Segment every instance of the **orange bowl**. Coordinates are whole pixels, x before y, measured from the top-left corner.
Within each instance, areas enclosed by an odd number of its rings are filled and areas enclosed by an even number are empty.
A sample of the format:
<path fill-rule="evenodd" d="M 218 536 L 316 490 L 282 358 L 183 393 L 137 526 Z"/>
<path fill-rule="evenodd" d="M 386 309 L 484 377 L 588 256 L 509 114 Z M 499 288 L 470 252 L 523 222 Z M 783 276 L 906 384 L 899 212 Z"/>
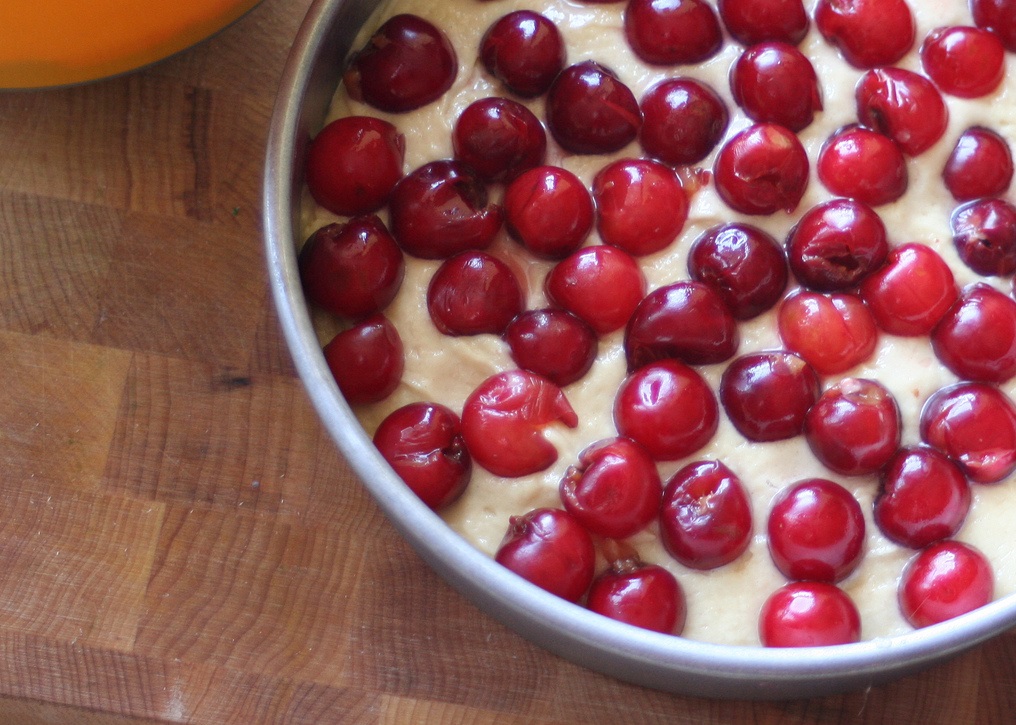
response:
<path fill-rule="evenodd" d="M 75 84 L 123 73 L 165 58 L 206 38 L 234 21 L 258 4 L 259 0 L 175 0 L 165 3 L 140 0 L 6 0 L 0 14 L 0 88 L 35 88 Z"/>

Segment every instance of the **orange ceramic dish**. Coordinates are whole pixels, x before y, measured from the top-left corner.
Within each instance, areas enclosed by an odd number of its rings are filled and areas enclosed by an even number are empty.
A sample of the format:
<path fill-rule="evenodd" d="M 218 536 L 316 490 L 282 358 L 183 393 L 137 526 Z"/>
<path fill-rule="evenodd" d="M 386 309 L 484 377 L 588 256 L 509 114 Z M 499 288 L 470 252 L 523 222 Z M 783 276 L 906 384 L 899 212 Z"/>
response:
<path fill-rule="evenodd" d="M 5 0 L 0 8 L 0 88 L 34 88 L 79 83 L 125 72 L 165 58 L 204 39 L 237 19 L 257 4 L 259 0 L 175 0 L 163 3 L 140 0 Z"/>

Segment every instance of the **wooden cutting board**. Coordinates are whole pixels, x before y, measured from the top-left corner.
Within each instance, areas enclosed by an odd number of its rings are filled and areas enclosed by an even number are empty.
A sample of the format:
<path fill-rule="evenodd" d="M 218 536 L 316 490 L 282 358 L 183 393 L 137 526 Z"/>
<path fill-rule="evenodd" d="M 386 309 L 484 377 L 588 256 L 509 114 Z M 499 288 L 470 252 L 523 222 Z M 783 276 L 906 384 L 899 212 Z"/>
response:
<path fill-rule="evenodd" d="M 676 697 L 623 684 L 570 664 L 519 638 L 448 588 L 396 535 L 351 474 L 316 420 L 282 343 L 267 287 L 259 219 L 263 151 L 279 73 L 309 0 L 269 0 L 212 41 L 140 73 L 66 90 L 0 93 L 0 564 L 0 723 L 291 723 L 374 722 L 533 723 L 554 722 L 783 723 L 814 722 L 928 723 L 1003 722 L 1016 708 L 1016 635 L 1008 634 L 923 674 L 865 692 L 789 703 L 714 702 Z"/>

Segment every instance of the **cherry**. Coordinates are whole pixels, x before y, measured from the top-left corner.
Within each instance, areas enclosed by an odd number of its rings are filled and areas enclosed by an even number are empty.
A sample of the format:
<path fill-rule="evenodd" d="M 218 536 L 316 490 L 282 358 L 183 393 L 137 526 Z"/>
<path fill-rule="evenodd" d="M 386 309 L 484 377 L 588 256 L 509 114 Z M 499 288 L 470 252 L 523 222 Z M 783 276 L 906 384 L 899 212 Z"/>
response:
<path fill-rule="evenodd" d="M 732 67 L 730 78 L 731 90 L 735 101 L 745 112 L 748 117 L 756 121 L 780 124 L 795 132 L 802 130 L 811 124 L 816 113 L 822 110 L 822 100 L 816 73 L 810 61 L 800 50 L 788 43 L 773 41 L 751 46 L 744 51 Z"/>
<path fill-rule="evenodd" d="M 306 160 L 305 177 L 308 191 L 319 205 L 336 214 L 344 216 L 364 215 L 380 209 L 387 201 L 395 185 L 403 175 L 405 138 L 392 124 L 377 118 L 365 116 L 349 116 L 332 121 L 321 130 L 308 147 Z"/>
<path fill-rule="evenodd" d="M 547 378 L 556 385 L 563 387 L 582 378 L 591 367 L 596 358 L 597 348 L 597 336 L 592 328 L 573 314 L 556 308 L 523 311 L 508 326 L 504 333 L 504 338 L 510 347 L 512 358 L 519 367 Z"/>
<path fill-rule="evenodd" d="M 886 537 L 904 546 L 919 549 L 956 534 L 967 516 L 972 499 L 970 486 L 958 467 L 941 453 L 933 449 L 921 446 L 900 449 L 889 462 L 883 471 L 873 510 L 874 521 Z"/>
<path fill-rule="evenodd" d="M 705 445 L 712 437 L 718 427 L 718 410 L 714 395 L 705 380 L 691 368 L 675 360 L 662 360 L 645 366 L 627 376 L 620 386 L 614 402 L 613 415 L 618 432 L 643 445 L 656 461 L 677 460 L 693 453 Z"/>
<path fill-rule="evenodd" d="M 635 256 L 647 255 L 663 250 L 675 240 L 685 224 L 688 212 L 688 200 L 677 175 L 671 168 L 653 160 L 624 158 L 613 162 L 602 168 L 595 176 L 592 189 L 597 211 L 597 229 L 604 242 L 621 248 Z"/>
<path fill-rule="evenodd" d="M 633 257 L 619 248 L 607 245 L 596 245 L 580 249 L 555 265 L 545 277 L 545 290 L 549 301 L 577 315 L 599 334 L 605 334 L 623 327 L 645 294 L 646 281 L 641 269 Z"/>
<path fill-rule="evenodd" d="M 571 428 L 577 427 L 578 418 L 561 389 L 542 376 L 522 370 L 508 370 L 496 374 L 483 381 L 464 401 L 462 416 L 462 434 L 474 461 L 495 475 L 505 477 L 519 477 L 545 470 L 557 460 L 557 450 L 543 435 L 543 428 L 558 421 Z"/>
<path fill-rule="evenodd" d="M 471 476 L 472 462 L 461 435 L 460 419 L 452 410 L 440 404 L 427 402 L 414 402 L 397 409 L 384 418 L 374 433 L 373 443 L 395 472 L 426 505 L 435 511 L 443 509 L 458 499 L 467 487 Z"/>
<path fill-rule="evenodd" d="M 1008 143 L 998 134 L 986 128 L 972 127 L 960 136 L 943 170 L 943 180 L 951 195 L 960 202 L 986 197 L 999 196 L 1007 191 L 1012 181 L 1014 170 L 1014 163 Z"/>
<path fill-rule="evenodd" d="M 858 68 L 870 68 L 892 65 L 901 59 L 913 46 L 916 30 L 913 16 L 905 0 L 820 0 L 814 10 L 815 23 L 823 37 L 840 51 L 847 62 Z"/>
<path fill-rule="evenodd" d="M 899 409 L 893 396 L 884 386 L 873 380 L 847 377 L 827 388 L 806 415 L 804 432 L 810 448 L 821 463 L 834 472 L 844 475 L 864 475 L 877 472 L 886 464 L 899 448 L 901 436 L 901 422 Z"/>
<path fill-rule="evenodd" d="M 803 430 L 806 413 L 820 396 L 820 381 L 814 369 L 799 356 L 784 351 L 764 351 L 743 356 L 733 361 L 722 374 L 719 392 L 721 403 L 734 426 L 744 437 L 754 441 L 772 441 L 786 439 L 799 435 Z"/>
<path fill-rule="evenodd" d="M 437 100 L 453 85 L 458 69 L 456 53 L 447 36 L 430 22 L 412 14 L 399 14 L 385 22 L 353 57 L 344 76 L 344 82 L 350 96 L 383 111 L 395 113 L 407 112 Z"/>
<path fill-rule="evenodd" d="M 692 279 L 707 284 L 717 292 L 730 309 L 735 319 L 744 320 L 753 318 L 775 305 L 783 294 L 788 280 L 788 267 L 783 249 L 769 234 L 754 226 L 740 223 L 729 223 L 710 228 L 695 240 L 688 253 L 688 270 Z"/>
<path fill-rule="evenodd" d="M 546 92 L 553 80 L 564 66 L 566 51 L 564 41 L 558 28 L 553 22 L 544 16 L 528 10 L 520 10 L 504 15 L 489 27 L 480 42 L 480 60 L 489 73 L 504 83 L 509 90 L 520 96 L 528 98 L 539 96 Z"/>
<path fill-rule="evenodd" d="M 325 360 L 341 392 L 351 406 L 380 402 L 393 393 L 400 383 L 404 369 L 404 350 L 402 341 L 394 325 L 383 314 L 375 313 L 352 327 L 338 333 L 323 349 Z"/>
<path fill-rule="evenodd" d="M 538 118 L 525 106 L 511 99 L 493 97 L 479 100 L 468 106 L 460 115 L 453 130 L 453 145 L 455 158 L 468 163 L 484 181 L 502 181 L 513 178 L 523 171 L 543 163 L 546 152 L 546 135 Z"/>
<path fill-rule="evenodd" d="M 643 121 L 639 135 L 640 144 L 648 155 L 672 166 L 697 164 L 707 157 L 723 136 L 729 121 L 729 114 L 723 101 L 711 87 L 692 78 L 669 78 L 661 81 L 646 92 L 640 104 Z"/>
<path fill-rule="evenodd" d="M 924 70 L 935 84 L 945 93 L 962 98 L 976 98 L 984 96 L 998 88 L 1005 74 L 1005 49 L 995 33 L 975 27 L 954 26 L 938 28 L 929 33 L 921 48 L 921 59 Z"/>
<path fill-rule="evenodd" d="M 684 594 L 677 580 L 669 571 L 658 565 L 628 560 L 613 564 L 593 581 L 587 596 L 587 606 L 590 610 L 613 619 L 646 629 L 667 634 L 679 635 L 683 629 L 686 618 L 686 607 Z"/>
<path fill-rule="evenodd" d="M 524 172 L 512 181 L 506 189 L 503 203 L 507 230 L 510 235 L 538 257 L 553 259 L 563 258 L 580 247 L 592 229 L 594 222 L 594 207 L 592 197 L 580 179 L 571 172 L 557 166 L 541 166 Z"/>
<path fill-rule="evenodd" d="M 894 248 L 889 254 L 885 264 L 862 281 L 859 292 L 878 326 L 887 333 L 903 336 L 928 335 L 957 299 L 959 292 L 951 270 L 939 254 L 925 244 L 907 243 Z"/>
<path fill-rule="evenodd" d="M 923 440 L 953 460 L 970 480 L 979 483 L 993 483 L 1004 479 L 1016 470 L 1016 407 L 1007 395 L 994 386 L 977 382 L 960 382 L 937 391 L 925 404 L 921 412 L 920 431 Z"/>
<path fill-rule="evenodd" d="M 874 352 L 877 342 L 877 331 L 874 319 L 860 298 L 855 295 L 837 293 L 826 295 L 800 290 L 787 297 L 778 309 L 778 327 L 781 338 L 788 349 L 798 354 L 813 366 L 820 375 L 830 375 L 842 373 L 867 360 Z"/>
<path fill-rule="evenodd" d="M 761 643 L 767 647 L 797 647 L 830 646 L 859 642 L 861 629 L 860 616 L 856 607 L 847 594 L 833 584 L 815 581 L 790 582 L 769 596 L 761 608 L 759 619 L 759 634 Z"/>
<path fill-rule="evenodd" d="M 797 136 L 789 130 L 776 124 L 764 123 L 754 125 L 738 133 L 721 148 L 714 165 L 714 175 L 717 192 L 728 206 L 744 214 L 769 215 L 782 210 L 791 213 L 800 202 L 808 183 L 809 165 L 807 154 Z"/>
<path fill-rule="evenodd" d="M 622 539 L 632 536 L 643 529 L 656 518 L 660 510 L 662 486 L 660 476 L 650 455 L 641 445 L 627 438 L 610 438 L 593 443 L 581 452 L 577 463 L 569 467 L 560 483 L 560 495 L 565 508 L 591 533 L 608 538 Z"/>
<path fill-rule="evenodd" d="M 749 495 L 739 477 L 720 461 L 700 461 L 688 465 L 676 472 L 666 485 L 660 517 L 660 537 L 668 552 L 683 565 L 696 570 L 709 570 L 731 563 L 747 550 L 752 538 L 752 513 Z"/>
<path fill-rule="evenodd" d="M 908 175 L 905 159 L 901 150 L 892 140 L 880 133 L 857 125 L 853 125 L 837 131 L 820 149 L 817 165 L 818 176 L 825 187 L 838 196 L 849 197 L 873 207 L 895 201 L 905 193 L 908 186 Z"/>
<path fill-rule="evenodd" d="M 860 505 L 851 493 L 837 483 L 821 478 L 811 478 L 796 483 L 782 490 L 773 501 L 767 527 L 770 554 L 775 565 L 788 578 L 794 580 L 810 580 L 837 583 L 853 572 L 862 559 L 865 531 L 864 517 Z"/>
<path fill-rule="evenodd" d="M 1007 50 L 1016 51 L 1016 4 L 1011 0 L 971 0 L 970 5 L 974 22 L 979 27 L 994 32 L 1001 41 Z"/>
<path fill-rule="evenodd" d="M 700 63 L 710 58 L 720 50 L 723 40 L 719 21 L 713 8 L 703 0 L 629 0 L 624 15 L 624 30 L 628 43 L 636 55 L 646 63 L 658 65 L 674 65 Z"/>
<path fill-rule="evenodd" d="M 985 283 L 977 282 L 965 289 L 959 299 L 945 315 L 932 334 L 931 341 L 938 359 L 960 378 L 989 383 L 1004 383 L 1016 375 L 1016 301 Z"/>
<path fill-rule="evenodd" d="M 718 0 L 718 12 L 729 33 L 742 45 L 749 46 L 768 41 L 781 41 L 797 46 L 805 37 L 810 25 L 808 14 L 801 0 Z"/>
<path fill-rule="evenodd" d="M 911 625 L 918 628 L 942 622 L 974 610 L 990 602 L 994 596 L 994 577 L 989 563 L 982 553 L 973 547 L 958 541 L 949 540 L 932 544 L 914 556 L 905 568 L 900 581 L 898 596 L 901 611 Z"/>
<path fill-rule="evenodd" d="M 578 154 L 603 154 L 617 151 L 636 139 L 642 121 L 638 103 L 631 91 L 614 73 L 595 61 L 584 61 L 564 69 L 555 79 L 549 90 L 546 102 L 547 124 L 551 134 L 564 150 Z"/>
<path fill-rule="evenodd" d="M 430 316 L 436 327 L 444 334 L 454 336 L 488 333 L 500 335 L 524 307 L 523 293 L 517 278 L 508 265 L 494 256 L 481 251 L 467 251 L 454 256 L 442 263 L 432 277 L 427 290 L 427 305 Z"/>
<path fill-rule="evenodd" d="M 1004 276 L 1016 272 L 1016 207 L 1002 199 L 993 198 L 972 201 L 957 208 L 953 213 L 950 221 L 954 244 L 962 261 L 975 272 L 984 276 Z"/>
<path fill-rule="evenodd" d="M 948 124 L 948 110 L 938 89 L 925 77 L 905 69 L 893 67 L 882 67 L 866 71 L 854 89 L 859 123 L 887 136 L 896 143 L 904 154 L 914 156 L 921 154 L 937 142 L 943 136 Z"/>
<path fill-rule="evenodd" d="M 512 516 L 506 533 L 495 555 L 495 561 L 539 587 L 568 601 L 577 602 L 591 585 L 595 571 L 595 547 L 589 534 L 571 515 L 561 509 L 537 508 L 521 516 Z"/>
<path fill-rule="evenodd" d="M 502 225 L 502 211 L 500 206 L 489 201 L 487 190 L 474 170 L 462 162 L 450 160 L 439 160 L 424 165 L 404 177 L 394 189 L 389 206 L 393 234 L 404 250 L 414 256 L 427 259 L 442 259 L 470 249 L 482 249 L 490 244 Z"/>
<path fill-rule="evenodd" d="M 336 316 L 361 319 L 386 307 L 394 298 L 404 278 L 405 266 L 402 252 L 380 219 L 374 215 L 354 218 L 345 223 L 331 223 L 315 231 L 301 250 L 298 263 L 302 287 L 309 301 Z"/>
<path fill-rule="evenodd" d="M 733 356 L 739 343 L 737 323 L 719 295 L 710 287 L 700 282 L 684 281 L 657 288 L 641 301 L 630 318 L 625 328 L 624 345 L 629 372 L 657 360 L 675 358 L 689 365 L 702 365 L 722 362 Z"/>
<path fill-rule="evenodd" d="M 820 291 L 843 291 L 854 287 L 864 278 L 884 262 L 888 253 L 887 232 L 882 220 L 869 206 L 856 200 L 840 198 L 821 203 L 804 214 L 788 236 L 787 251 L 790 269 L 804 286 Z"/>

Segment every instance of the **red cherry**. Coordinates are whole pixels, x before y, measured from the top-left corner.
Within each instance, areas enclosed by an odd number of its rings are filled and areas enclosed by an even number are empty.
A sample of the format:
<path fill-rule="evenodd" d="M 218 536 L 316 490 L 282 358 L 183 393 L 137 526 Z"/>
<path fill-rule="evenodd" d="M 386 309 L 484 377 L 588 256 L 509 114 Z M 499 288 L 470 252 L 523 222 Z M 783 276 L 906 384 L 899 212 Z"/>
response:
<path fill-rule="evenodd" d="M 685 224 L 688 211 L 688 199 L 676 174 L 671 168 L 653 160 L 628 158 L 615 161 L 602 168 L 594 178 L 592 191 L 597 211 L 597 228 L 603 242 L 622 248 L 636 257 L 661 251 L 675 240 Z"/>
<path fill-rule="evenodd" d="M 519 367 L 547 378 L 556 385 L 563 387 L 582 378 L 591 367 L 596 358 L 597 348 L 597 337 L 595 331 L 579 318 L 565 310 L 550 308 L 523 312 L 510 323 L 504 333 L 504 338 L 510 347 L 512 358 Z"/>
<path fill-rule="evenodd" d="M 976 98 L 984 96 L 998 88 L 1005 74 L 1005 49 L 996 35 L 989 31 L 974 27 L 955 26 L 938 28 L 929 33 L 921 48 L 921 59 L 924 70 L 935 84 L 945 93 L 962 98 Z"/>
<path fill-rule="evenodd" d="M 657 360 L 675 358 L 689 365 L 700 365 L 722 362 L 733 356 L 737 349 L 739 338 L 736 322 L 720 296 L 711 287 L 698 282 L 686 281 L 660 287 L 647 295 L 639 304 L 630 318 L 625 330 L 624 345 L 629 372 Z"/>
<path fill-rule="evenodd" d="M 576 464 L 569 467 L 560 483 L 560 495 L 565 508 L 591 533 L 608 538 L 622 539 L 632 536 L 643 529 L 656 518 L 660 510 L 662 486 L 660 477 L 653 460 L 644 448 L 632 440 L 625 438 L 612 438 L 593 443 L 582 451 Z"/>
<path fill-rule="evenodd" d="M 506 190 L 503 204 L 508 233 L 535 255 L 543 258 L 558 259 L 566 256 L 580 247 L 592 229 L 594 221 L 594 207 L 591 195 L 579 178 L 563 168 L 552 166 L 541 166 L 524 172 L 510 183 Z"/>
<path fill-rule="evenodd" d="M 873 207 L 896 201 L 906 192 L 908 185 L 908 175 L 905 159 L 899 147 L 888 138 L 880 133 L 858 126 L 849 126 L 835 133 L 822 147 L 819 153 L 817 168 L 819 178 L 825 187 L 838 196 L 849 197 Z"/>
<path fill-rule="evenodd" d="M 668 634 L 679 635 L 683 629 L 686 617 L 686 606 L 683 592 L 674 576 L 658 565 L 637 562 L 614 564 L 593 581 L 587 597 L 587 608 L 607 617 L 649 630 Z"/>
<path fill-rule="evenodd" d="M 793 437 L 802 433 L 806 413 L 819 397 L 820 381 L 813 368 L 801 358 L 791 353 L 780 351 L 751 353 L 733 361 L 724 372 L 720 386 L 720 400 L 733 425 L 744 437 L 754 441 L 774 441 Z"/>
<path fill-rule="evenodd" d="M 721 148 L 714 167 L 714 177 L 717 191 L 728 206 L 744 214 L 769 215 L 781 210 L 792 212 L 800 202 L 808 183 L 809 165 L 807 153 L 794 133 L 779 125 L 764 123 L 752 126 L 738 133 Z"/>
<path fill-rule="evenodd" d="M 647 63 L 659 65 L 674 65 L 700 63 L 715 55 L 722 47 L 722 33 L 717 16 L 711 6 L 702 0 L 629 0 L 624 15 L 624 31 L 629 44 L 636 55 Z"/>
<path fill-rule="evenodd" d="M 459 416 L 443 405 L 416 401 L 391 412 L 380 424 L 373 435 L 373 443 L 385 459 L 418 497 L 433 510 L 441 510 L 459 498 L 469 484 L 472 468 L 471 459 L 462 439 Z"/>
<path fill-rule="evenodd" d="M 864 475 L 877 472 L 886 464 L 899 448 L 901 436 L 901 422 L 899 409 L 893 395 L 877 381 L 847 377 L 825 390 L 805 418 L 805 435 L 811 449 L 820 462 L 831 470 L 842 475 Z"/>
<path fill-rule="evenodd" d="M 362 215 L 376 211 L 386 203 L 395 185 L 403 175 L 405 138 L 392 124 L 377 118 L 362 116 L 349 116 L 332 121 L 322 129 L 311 143 L 307 152 L 305 175 L 308 191 L 319 205 L 336 214 L 344 216 Z"/>
<path fill-rule="evenodd" d="M 887 333 L 903 336 L 928 335 L 957 299 L 959 292 L 950 268 L 934 250 L 922 244 L 909 243 L 898 246 L 889 253 L 886 264 L 861 281 L 860 294 L 878 326 Z"/>
<path fill-rule="evenodd" d="M 545 470 L 557 460 L 557 449 L 543 436 L 543 428 L 559 421 L 571 429 L 577 426 L 578 418 L 562 391 L 546 378 L 521 370 L 508 370 L 494 375 L 483 381 L 464 401 L 462 416 L 462 433 L 468 449 L 475 462 L 497 476 L 518 477 Z"/>
<path fill-rule="evenodd" d="M 1004 479 L 1016 470 L 1016 406 L 1007 395 L 994 386 L 976 382 L 962 382 L 940 389 L 926 402 L 921 412 L 920 431 L 923 440 L 946 455 L 957 464 L 968 478 L 977 483 L 993 483 Z"/>
<path fill-rule="evenodd" d="M 822 100 L 816 73 L 809 59 L 793 45 L 782 42 L 767 42 L 751 46 L 745 50 L 732 67 L 730 78 L 731 90 L 736 103 L 743 109 L 748 117 L 758 122 L 777 123 L 797 133 L 810 125 L 816 113 L 822 111 Z"/>
<path fill-rule="evenodd" d="M 772 594 L 763 605 L 759 619 L 759 635 L 762 644 L 767 647 L 797 647 L 830 646 L 858 642 L 860 638 L 861 624 L 858 610 L 847 594 L 833 584 L 813 581 L 789 583 Z"/>
<path fill-rule="evenodd" d="M 820 375 L 830 375 L 842 373 L 867 360 L 874 352 L 877 342 L 877 330 L 873 317 L 859 297 L 851 294 L 838 294 L 824 295 L 800 290 L 786 298 L 778 310 L 778 327 L 781 338 L 788 349 L 798 354 L 813 366 Z"/>
<path fill-rule="evenodd" d="M 642 119 L 637 101 L 629 88 L 617 78 L 615 74 L 595 61 L 584 61 L 566 68 L 558 75 L 549 89 L 546 103 L 548 128 L 555 139 L 566 151 L 577 154 L 602 154 L 616 152 L 636 139 Z"/>
<path fill-rule="evenodd" d="M 916 30 L 913 16 L 905 0 L 820 0 L 814 11 L 815 23 L 823 37 L 839 50 L 848 63 L 858 68 L 869 68 L 892 65 L 901 59 L 913 46 Z"/>
<path fill-rule="evenodd" d="M 810 20 L 801 0 L 718 0 L 718 10 L 721 18 L 729 33 L 740 43 L 747 46 L 769 41 L 780 41 L 797 45 L 804 39 L 809 28 Z"/>
<path fill-rule="evenodd" d="M 392 232 L 403 249 L 414 256 L 427 259 L 447 258 L 461 251 L 484 248 L 490 244 L 502 225 L 502 211 L 500 206 L 490 202 L 485 186 L 472 168 L 459 161 L 441 160 L 426 164 L 403 178 L 395 188 L 390 203 Z"/>
<path fill-rule="evenodd" d="M 874 503 L 874 521 L 886 537 L 904 546 L 919 549 L 935 542 L 955 535 L 962 525 L 970 508 L 971 498 L 970 486 L 958 467 L 941 453 L 933 449 L 924 447 L 903 448 L 895 454 L 883 471 L 879 491 Z"/>
<path fill-rule="evenodd" d="M 613 410 L 614 419 L 618 432 L 643 445 L 656 460 L 677 460 L 693 453 L 705 445 L 712 437 L 718 425 L 718 410 L 714 395 L 705 380 L 691 368 L 675 360 L 664 360 L 647 365 L 632 373 L 623 381 L 617 392 Z"/>
<path fill-rule="evenodd" d="M 689 249 L 688 270 L 692 279 L 706 284 L 717 292 L 730 309 L 735 319 L 744 320 L 753 318 L 775 305 L 783 294 L 788 280 L 788 267 L 783 248 L 767 233 L 750 224 L 730 223 L 711 228 L 698 237 Z"/>
<path fill-rule="evenodd" d="M 1008 190 L 1014 174 L 1014 163 L 1008 143 L 998 134 L 986 128 L 972 127 L 960 136 L 943 170 L 943 180 L 951 195 L 958 201 L 969 201 L 985 197 L 1000 196 Z"/>
<path fill-rule="evenodd" d="M 1001 41 L 1007 50 L 1016 51 L 1016 4 L 1011 0 L 969 0 L 974 22 L 979 27 L 994 32 Z"/>
<path fill-rule="evenodd" d="M 752 537 L 752 514 L 749 494 L 736 474 L 720 461 L 701 461 L 682 467 L 667 483 L 663 496 L 663 504 L 660 516 L 660 536 L 669 553 L 683 565 L 693 569 L 710 570 L 731 563 L 746 551 Z"/>
<path fill-rule="evenodd" d="M 515 275 L 506 263 L 482 251 L 471 251 L 461 253 L 443 262 L 431 279 L 427 292 L 427 305 L 430 316 L 436 327 L 444 334 L 454 336 L 488 333 L 500 335 L 514 318 L 523 310 L 524 304 L 522 289 Z"/>
<path fill-rule="evenodd" d="M 591 537 L 571 515 L 559 509 L 539 508 L 520 516 L 512 516 L 506 533 L 495 555 L 497 562 L 530 582 L 555 595 L 572 602 L 577 602 L 585 593 L 592 581 L 595 571 L 595 549 Z"/>
<path fill-rule="evenodd" d="M 506 98 L 494 97 L 479 100 L 471 104 L 460 114 L 453 131 L 454 158 L 469 164 L 484 181 L 502 181 L 513 178 L 523 171 L 543 163 L 546 151 L 546 135 L 538 118 L 524 105 Z"/>
<path fill-rule="evenodd" d="M 965 289 L 959 299 L 945 315 L 932 334 L 932 345 L 939 360 L 960 378 L 989 383 L 1004 383 L 1016 375 L 1016 301 L 985 283 L 977 282 Z"/>
<path fill-rule="evenodd" d="M 911 625 L 919 628 L 942 622 L 974 610 L 990 602 L 994 596 L 994 578 L 990 564 L 981 552 L 969 545 L 956 541 L 949 540 L 930 545 L 914 556 L 905 568 L 900 581 L 898 596 L 902 613 Z"/>
<path fill-rule="evenodd" d="M 623 327 L 645 294 L 646 282 L 640 267 L 631 255 L 618 248 L 607 245 L 597 245 L 580 249 L 553 267 L 545 278 L 545 291 L 551 302 L 573 313 L 587 323 L 599 334 L 605 334 Z"/>
<path fill-rule="evenodd" d="M 451 87 L 459 69 L 455 50 L 445 34 L 431 23 L 415 15 L 399 14 L 385 22 L 353 57 L 344 76 L 344 82 L 351 97 L 364 102 L 382 111 L 397 113 L 409 111 L 437 100 Z"/>
<path fill-rule="evenodd" d="M 712 88 L 692 78 L 673 78 L 663 80 L 648 90 L 639 104 L 644 120 L 638 137 L 646 154 L 672 166 L 694 165 L 706 158 L 723 136 L 729 121 L 729 115 L 725 104 Z"/>
<path fill-rule="evenodd" d="M 804 286 L 820 291 L 842 291 L 855 287 L 860 281 L 884 262 L 888 253 L 888 245 L 886 229 L 880 217 L 867 205 L 858 201 L 840 198 L 821 203 L 805 213 L 789 235 L 787 241 L 787 254 L 791 270 Z"/>
<path fill-rule="evenodd" d="M 1002 199 L 993 198 L 973 201 L 959 207 L 952 213 L 951 224 L 954 244 L 961 259 L 973 271 L 983 276 L 1005 276 L 1016 272 L 1016 207 Z"/>
<path fill-rule="evenodd" d="M 404 369 L 404 348 L 400 337 L 394 325 L 380 313 L 376 313 L 351 328 L 338 333 L 324 348 L 323 353 L 329 368 L 340 390 L 350 405 L 362 405 L 381 401 L 388 397 L 399 385 Z"/>
<path fill-rule="evenodd" d="M 301 250 L 299 257 L 299 269 L 303 290 L 310 302 L 337 316 L 360 319 L 384 308 L 393 300 L 403 282 L 405 267 L 402 252 L 381 220 L 375 216 L 353 218 L 345 224 L 335 223 L 329 224 L 315 231 Z"/>
<path fill-rule="evenodd" d="M 492 24 L 481 39 L 480 60 L 489 73 L 503 82 L 508 89 L 520 96 L 528 98 L 541 95 L 546 92 L 553 80 L 564 66 L 566 50 L 560 31 L 554 23 L 543 15 L 527 10 L 520 10 L 506 14 Z"/>
<path fill-rule="evenodd" d="M 883 67 L 870 70 L 862 76 L 855 89 L 855 98 L 860 123 L 886 136 L 896 143 L 904 154 L 916 156 L 928 149 L 942 137 L 948 125 L 948 110 L 937 88 L 927 78 L 908 70 L 892 67 Z"/>
<path fill-rule="evenodd" d="M 864 518 L 860 505 L 850 492 L 838 484 L 822 478 L 812 478 L 797 483 L 783 490 L 775 499 L 769 516 L 767 529 L 770 554 L 776 567 L 788 578 L 794 580 L 812 580 L 833 583 L 840 581 L 854 571 L 862 559 L 865 530 Z"/>

